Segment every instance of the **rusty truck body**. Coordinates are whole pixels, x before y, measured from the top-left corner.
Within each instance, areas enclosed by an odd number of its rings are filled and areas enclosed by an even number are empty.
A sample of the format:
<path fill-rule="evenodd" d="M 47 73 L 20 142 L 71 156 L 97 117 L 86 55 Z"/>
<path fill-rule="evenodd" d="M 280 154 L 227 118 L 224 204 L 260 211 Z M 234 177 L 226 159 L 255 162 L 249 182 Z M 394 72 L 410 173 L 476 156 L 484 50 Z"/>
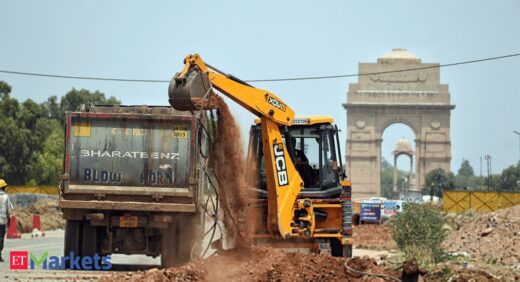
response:
<path fill-rule="evenodd" d="M 200 209 L 205 187 L 204 175 L 200 160 L 200 149 L 205 143 L 196 132 L 198 117 L 185 112 L 180 113 L 169 107 L 153 106 L 89 106 L 78 112 L 67 112 L 66 119 L 64 166 L 59 203 L 66 221 L 65 236 L 65 256 L 72 252 L 78 255 L 143 254 L 156 257 L 160 255 L 162 266 L 178 265 L 189 260 L 192 249 L 203 229 L 203 213 Z"/>

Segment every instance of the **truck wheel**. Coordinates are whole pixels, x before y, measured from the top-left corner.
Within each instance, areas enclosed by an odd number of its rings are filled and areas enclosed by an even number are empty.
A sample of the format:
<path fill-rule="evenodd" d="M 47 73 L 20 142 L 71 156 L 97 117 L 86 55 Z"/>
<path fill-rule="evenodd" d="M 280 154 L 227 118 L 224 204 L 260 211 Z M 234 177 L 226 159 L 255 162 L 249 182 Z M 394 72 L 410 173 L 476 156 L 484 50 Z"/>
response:
<path fill-rule="evenodd" d="M 332 238 L 334 239 L 330 239 L 330 243 L 331 255 L 334 257 L 341 257 L 343 254 L 342 246 L 340 242 L 337 238 Z"/>
<path fill-rule="evenodd" d="M 200 238 L 201 234 L 200 213 L 194 214 L 186 214 L 179 217 L 178 222 L 179 230 L 178 243 L 177 241 L 178 250 L 176 255 L 176 259 L 178 264 L 184 264 L 190 261 L 192 254 L 192 250 L 197 242 Z"/>
<path fill-rule="evenodd" d="M 82 245 L 81 243 L 82 256 L 89 256 L 93 257 L 98 251 L 98 244 L 97 227 L 90 225 L 92 224 L 88 221 L 84 221 L 82 224 Z"/>
<path fill-rule="evenodd" d="M 170 225 L 165 229 L 163 231 L 161 237 L 161 266 L 164 268 L 171 267 L 175 266 L 175 243 L 176 245 L 175 238 L 175 225 Z"/>
<path fill-rule="evenodd" d="M 81 255 L 80 249 L 81 229 L 81 221 L 71 220 L 66 220 L 65 227 L 64 256 L 69 256 L 72 251 L 76 257 Z"/>
<path fill-rule="evenodd" d="M 352 245 L 346 244 L 348 245 L 341 245 L 340 240 L 336 238 L 332 238 L 334 239 L 330 239 L 331 255 L 335 257 L 343 257 L 348 258 L 352 257 Z"/>
<path fill-rule="evenodd" d="M 352 225 L 355 226 L 356 226 L 360 224 L 360 215 L 356 213 L 357 214 L 353 214 L 352 217 Z"/>
<path fill-rule="evenodd" d="M 201 229 L 200 218 L 200 214 L 183 215 L 178 215 L 171 224 L 163 232 L 161 242 L 161 263 L 162 267 L 170 267 L 185 264 L 191 260 L 191 253 L 193 246 L 199 238 Z"/>
<path fill-rule="evenodd" d="M 353 249 L 352 245 L 347 245 L 343 246 L 343 257 L 347 258 L 351 258 L 353 254 Z"/>

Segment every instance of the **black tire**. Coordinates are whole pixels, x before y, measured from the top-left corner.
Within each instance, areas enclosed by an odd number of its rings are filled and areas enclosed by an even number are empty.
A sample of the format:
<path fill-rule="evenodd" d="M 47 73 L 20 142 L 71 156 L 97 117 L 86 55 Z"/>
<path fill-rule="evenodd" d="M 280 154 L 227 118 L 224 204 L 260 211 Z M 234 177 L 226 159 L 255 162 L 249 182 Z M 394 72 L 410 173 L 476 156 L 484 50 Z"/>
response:
<path fill-rule="evenodd" d="M 82 239 L 81 250 L 82 256 L 88 256 L 93 257 L 97 252 L 98 254 L 98 240 L 97 227 L 90 225 L 92 224 L 88 221 L 84 221 L 82 224 Z"/>
<path fill-rule="evenodd" d="M 341 243 L 339 239 L 335 238 L 331 239 L 330 238 L 331 255 L 335 257 L 343 257 L 348 258 L 352 257 L 352 245 L 346 244 L 348 245 L 341 245 Z"/>
<path fill-rule="evenodd" d="M 356 226 L 360 224 L 360 215 L 356 213 L 357 214 L 353 214 L 352 217 L 352 225 L 355 226 Z"/>
<path fill-rule="evenodd" d="M 167 228 L 163 230 L 161 237 L 161 266 L 164 268 L 171 267 L 175 266 L 175 225 L 169 224 Z"/>
<path fill-rule="evenodd" d="M 337 238 L 332 238 L 334 239 L 330 239 L 330 242 L 331 256 L 336 257 L 342 257 L 343 255 L 343 248 L 340 242 Z"/>
<path fill-rule="evenodd" d="M 192 249 L 195 248 L 194 246 L 200 238 L 201 232 L 200 218 L 200 214 L 188 214 L 184 215 L 179 218 L 179 228 L 177 245 L 177 249 L 176 258 L 177 264 L 184 264 L 190 261 L 192 257 Z"/>
<path fill-rule="evenodd" d="M 343 257 L 347 258 L 351 258 L 353 254 L 353 249 L 352 245 L 347 245 L 343 246 Z"/>
<path fill-rule="evenodd" d="M 73 252 L 75 256 L 81 256 L 81 247 L 80 249 L 81 243 L 81 221 L 71 220 L 66 220 L 65 227 L 64 256 L 70 256 L 70 253 Z"/>
<path fill-rule="evenodd" d="M 161 265 L 163 268 L 176 266 L 184 264 L 191 260 L 191 253 L 193 246 L 200 235 L 200 231 L 199 214 L 191 214 L 189 215 L 178 215 L 170 225 L 165 229 L 163 231 L 161 238 Z"/>

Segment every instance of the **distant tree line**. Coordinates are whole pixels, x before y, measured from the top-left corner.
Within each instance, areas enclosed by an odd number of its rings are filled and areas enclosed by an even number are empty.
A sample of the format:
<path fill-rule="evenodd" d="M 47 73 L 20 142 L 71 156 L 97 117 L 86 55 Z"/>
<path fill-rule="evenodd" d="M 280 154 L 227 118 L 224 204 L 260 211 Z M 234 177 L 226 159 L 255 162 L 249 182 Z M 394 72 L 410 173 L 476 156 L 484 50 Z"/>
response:
<path fill-rule="evenodd" d="M 442 196 L 443 191 L 447 190 L 450 191 L 475 191 L 514 192 L 520 192 L 520 162 L 505 169 L 501 173 L 488 176 L 487 175 L 479 176 L 475 175 L 474 171 L 468 160 L 464 160 L 456 175 L 451 172 L 447 172 L 442 169 L 435 169 L 429 172 L 425 178 L 425 183 L 422 192 L 428 195 L 432 193 L 437 196 Z"/>
<path fill-rule="evenodd" d="M 422 189 L 422 195 L 429 195 L 433 192 L 434 196 L 442 197 L 443 191 L 488 191 L 488 181 L 489 183 L 489 191 L 500 192 L 520 192 L 520 162 L 505 169 L 501 173 L 491 175 L 488 179 L 487 175 L 479 176 L 474 174 L 474 170 L 468 160 L 464 160 L 455 175 L 452 171 L 448 172 L 442 169 L 435 169 L 427 173 Z M 392 194 L 394 167 L 386 159 L 382 158 L 381 167 L 381 196 L 391 198 L 395 195 Z M 408 184 L 404 181 L 408 178 L 408 173 L 397 168 L 397 186 L 399 192 Z"/>
<path fill-rule="evenodd" d="M 39 185 L 58 184 L 63 168 L 64 136 L 65 112 L 79 110 L 81 104 L 92 102 L 96 104 L 120 104 L 120 101 L 113 97 L 106 98 L 105 94 L 98 91 L 92 92 L 84 89 L 78 90 L 72 89 L 58 100 L 58 96 L 51 96 L 41 104 L 29 99 L 21 103 L 10 95 L 12 88 L 6 82 L 0 81 L 0 178 L 4 179 L 11 185 Z"/>

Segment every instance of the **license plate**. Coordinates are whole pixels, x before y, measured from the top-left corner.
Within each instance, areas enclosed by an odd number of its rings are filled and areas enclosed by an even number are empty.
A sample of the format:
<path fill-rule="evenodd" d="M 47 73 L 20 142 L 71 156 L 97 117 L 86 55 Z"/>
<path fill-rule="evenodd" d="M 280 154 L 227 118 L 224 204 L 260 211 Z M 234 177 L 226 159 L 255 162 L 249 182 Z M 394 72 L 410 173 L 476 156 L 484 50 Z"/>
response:
<path fill-rule="evenodd" d="M 138 220 L 137 216 L 121 216 L 119 219 L 119 226 L 122 227 L 130 228 L 137 227 L 138 225 Z"/>

